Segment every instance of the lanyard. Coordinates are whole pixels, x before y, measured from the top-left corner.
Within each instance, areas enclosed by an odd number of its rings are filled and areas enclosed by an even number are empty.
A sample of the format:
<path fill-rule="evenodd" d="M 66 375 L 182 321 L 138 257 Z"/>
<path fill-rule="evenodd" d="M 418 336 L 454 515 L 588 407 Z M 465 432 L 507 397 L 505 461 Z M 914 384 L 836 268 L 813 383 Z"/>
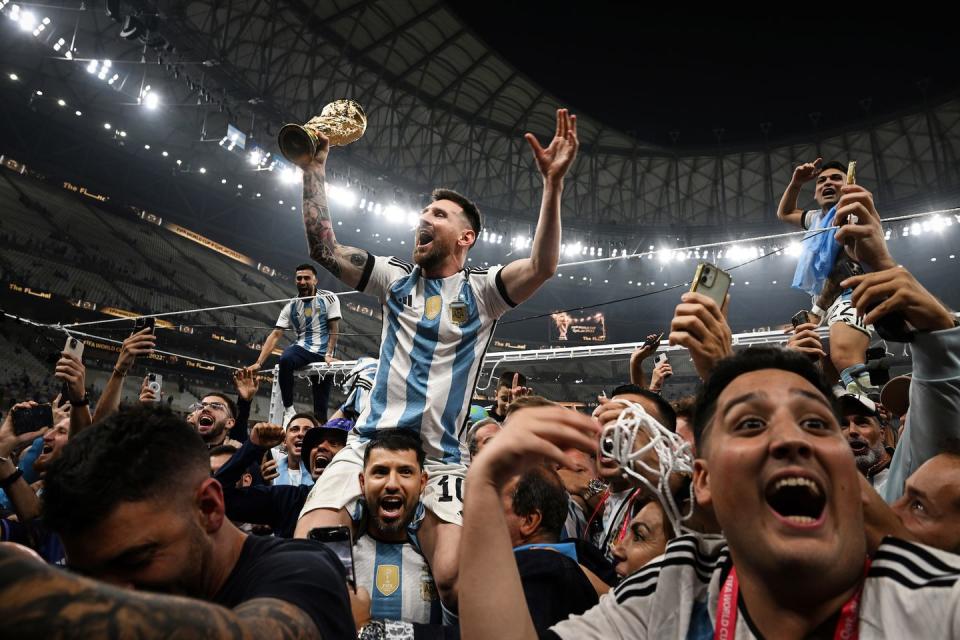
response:
<path fill-rule="evenodd" d="M 737 608 L 739 585 L 735 567 L 732 567 L 721 589 L 718 601 L 714 640 L 734 640 L 736 633 L 736 625 L 738 612 Z M 834 635 L 834 640 L 858 640 L 859 607 L 863 586 L 862 584 L 842 608 Z M 864 575 L 869 568 L 870 563 L 869 558 L 865 564 Z"/>

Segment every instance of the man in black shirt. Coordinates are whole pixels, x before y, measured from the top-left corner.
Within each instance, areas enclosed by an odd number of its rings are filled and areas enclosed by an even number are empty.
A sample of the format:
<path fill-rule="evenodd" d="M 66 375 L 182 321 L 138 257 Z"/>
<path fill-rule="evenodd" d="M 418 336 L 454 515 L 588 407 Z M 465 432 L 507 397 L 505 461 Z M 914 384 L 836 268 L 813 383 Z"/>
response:
<path fill-rule="evenodd" d="M 166 410 L 141 408 L 115 415 L 75 437 L 48 471 L 44 497 L 44 521 L 62 537 L 70 568 L 95 580 L 49 569 L 6 548 L 0 548 L 0 620 L 20 637 L 180 637 L 345 638 L 355 634 L 342 565 L 325 546 L 306 540 L 285 540 L 248 537 L 226 519 L 221 485 L 210 476 L 208 452 L 197 432 Z M 147 590 L 185 597 L 149 594 Z"/>

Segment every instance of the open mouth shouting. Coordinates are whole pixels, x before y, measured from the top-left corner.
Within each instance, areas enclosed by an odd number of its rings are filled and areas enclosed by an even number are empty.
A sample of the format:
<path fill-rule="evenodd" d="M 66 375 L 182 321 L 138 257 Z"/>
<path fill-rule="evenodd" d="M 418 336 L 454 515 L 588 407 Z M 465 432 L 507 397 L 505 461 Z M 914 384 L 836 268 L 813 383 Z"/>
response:
<path fill-rule="evenodd" d="M 316 449 L 313 460 L 315 469 L 321 471 L 327 467 L 332 459 L 332 455 L 327 452 Z"/>
<path fill-rule="evenodd" d="M 432 229 L 422 226 L 417 228 L 416 237 L 416 248 L 427 248 L 433 241 L 434 237 Z"/>
<path fill-rule="evenodd" d="M 826 495 L 819 483 L 808 477 L 793 474 L 787 475 L 782 474 L 768 483 L 765 492 L 765 497 L 768 505 L 778 518 L 783 522 L 794 527 L 805 528 L 814 527 L 822 523 L 826 504 Z"/>
<path fill-rule="evenodd" d="M 398 495 L 389 495 L 382 497 L 379 501 L 379 513 L 382 519 L 388 521 L 398 520 L 402 517 L 404 510 L 404 500 Z"/>
<path fill-rule="evenodd" d="M 213 428 L 215 424 L 215 420 L 211 414 L 203 412 L 199 415 L 197 419 L 197 423 L 198 429 L 202 432 L 208 432 Z"/>
<path fill-rule="evenodd" d="M 295 438 L 292 444 L 293 453 L 298 456 L 301 454 L 302 438 Z"/>
<path fill-rule="evenodd" d="M 868 446 L 866 442 L 862 440 L 858 439 L 849 439 L 848 443 L 854 455 L 858 457 L 866 454 L 868 450 Z"/>
<path fill-rule="evenodd" d="M 821 194 L 823 198 L 832 198 L 837 196 L 837 191 L 834 187 L 830 186 L 825 186 L 822 190 Z"/>

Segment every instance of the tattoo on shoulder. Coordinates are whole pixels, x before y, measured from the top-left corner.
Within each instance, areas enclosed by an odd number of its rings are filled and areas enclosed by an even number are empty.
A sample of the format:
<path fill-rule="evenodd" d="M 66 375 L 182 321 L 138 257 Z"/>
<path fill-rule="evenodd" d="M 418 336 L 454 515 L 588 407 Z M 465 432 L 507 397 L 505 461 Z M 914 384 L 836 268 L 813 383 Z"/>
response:
<path fill-rule="evenodd" d="M 282 600 L 271 598 L 259 598 L 243 603 L 234 610 L 238 617 L 245 622 L 248 630 L 255 631 L 254 636 L 288 639 L 313 638 L 319 638 L 320 634 L 312 618 L 298 607 Z M 254 628 L 262 624 L 260 629 Z"/>
<path fill-rule="evenodd" d="M 352 265 L 356 267 L 362 267 L 366 264 L 368 257 L 366 253 L 361 251 L 353 251 L 349 253 L 349 259 Z"/>

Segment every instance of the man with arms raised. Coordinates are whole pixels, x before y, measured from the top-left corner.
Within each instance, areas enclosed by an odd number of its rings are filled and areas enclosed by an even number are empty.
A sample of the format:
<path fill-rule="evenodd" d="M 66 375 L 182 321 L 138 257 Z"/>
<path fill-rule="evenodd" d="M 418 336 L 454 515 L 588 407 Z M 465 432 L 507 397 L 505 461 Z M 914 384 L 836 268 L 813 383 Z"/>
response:
<path fill-rule="evenodd" d="M 348 285 L 382 300 L 384 320 L 378 368 L 370 398 L 345 449 L 341 451 L 322 476 L 304 507 L 296 535 L 305 536 L 314 526 L 352 525 L 352 512 L 360 494 L 359 479 L 365 443 L 380 429 L 405 428 L 419 432 L 426 458 L 425 466 L 429 479 L 422 498 L 427 512 L 417 536 L 433 571 L 441 596 L 448 605 L 454 605 L 464 479 L 468 457 L 465 435 L 469 404 L 480 366 L 499 316 L 528 298 L 554 275 L 559 257 L 561 228 L 560 207 L 564 176 L 577 155 L 576 118 L 560 108 L 554 140 L 543 149 L 532 134 L 525 134 L 544 182 L 543 200 L 530 256 L 490 270 L 465 268 L 467 253 L 481 231 L 479 209 L 463 195 L 439 188 L 422 212 L 414 236 L 413 265 L 394 257 L 381 257 L 337 243 L 327 205 L 324 182 L 328 143 L 322 139 L 315 159 L 304 170 L 304 220 L 311 257 Z"/>

